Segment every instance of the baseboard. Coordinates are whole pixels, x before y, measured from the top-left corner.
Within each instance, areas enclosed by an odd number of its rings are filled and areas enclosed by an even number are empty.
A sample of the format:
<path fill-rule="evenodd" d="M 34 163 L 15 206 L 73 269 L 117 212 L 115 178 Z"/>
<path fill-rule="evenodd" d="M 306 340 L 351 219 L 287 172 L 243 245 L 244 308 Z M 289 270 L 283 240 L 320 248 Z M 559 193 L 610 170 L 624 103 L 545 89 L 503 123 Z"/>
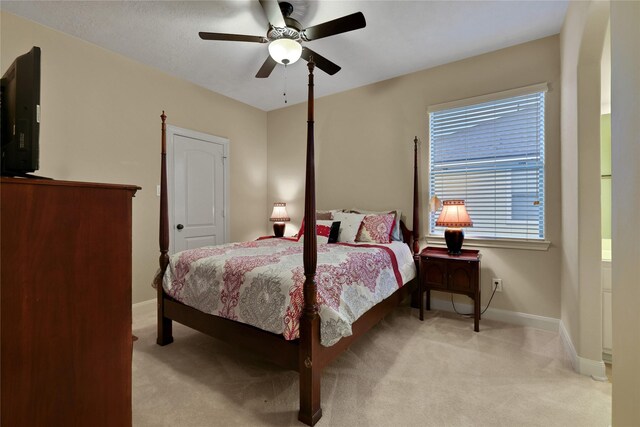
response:
<path fill-rule="evenodd" d="M 137 312 L 142 310 L 149 309 L 149 306 L 154 305 L 155 307 L 156 302 L 156 298 L 144 301 L 132 304 L 132 310 L 133 312 Z"/>
<path fill-rule="evenodd" d="M 519 312 L 505 310 L 494 308 L 489 308 L 482 316 L 483 319 L 487 319 L 501 321 L 507 323 L 523 326 L 527 326 L 550 331 L 557 332 L 559 327 L 559 319 Z M 450 300 L 432 299 L 431 300 L 431 308 L 443 311 L 454 312 L 452 305 Z M 473 312 L 473 306 L 470 304 L 456 302 L 456 309 L 460 312 L 469 313 Z"/>
<path fill-rule="evenodd" d="M 574 371 L 583 375 L 587 375 L 598 381 L 608 381 L 606 374 L 606 367 L 604 361 L 600 360 L 593 360 L 582 357 L 578 355 L 570 337 L 562 321 L 559 322 L 559 332 L 564 346 L 569 356 Z"/>

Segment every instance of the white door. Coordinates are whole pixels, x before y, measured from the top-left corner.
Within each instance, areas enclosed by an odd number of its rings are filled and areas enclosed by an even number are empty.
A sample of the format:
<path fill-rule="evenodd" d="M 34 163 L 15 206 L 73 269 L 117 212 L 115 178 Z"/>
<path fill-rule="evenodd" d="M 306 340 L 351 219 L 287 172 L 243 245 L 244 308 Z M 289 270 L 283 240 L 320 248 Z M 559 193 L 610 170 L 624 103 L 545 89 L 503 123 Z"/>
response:
<path fill-rule="evenodd" d="M 183 250 L 225 243 L 227 239 L 227 219 L 226 205 L 228 184 L 227 164 L 228 140 L 214 136 L 169 126 L 167 130 L 169 165 L 169 194 L 171 239 L 170 251 L 174 253 Z"/>

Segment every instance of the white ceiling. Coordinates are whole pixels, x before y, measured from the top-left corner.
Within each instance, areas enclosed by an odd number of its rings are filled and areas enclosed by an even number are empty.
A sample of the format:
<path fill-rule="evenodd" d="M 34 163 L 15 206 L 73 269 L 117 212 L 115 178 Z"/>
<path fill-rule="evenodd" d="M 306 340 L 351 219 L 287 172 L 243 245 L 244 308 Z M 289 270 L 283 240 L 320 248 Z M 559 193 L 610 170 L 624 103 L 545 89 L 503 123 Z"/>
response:
<path fill-rule="evenodd" d="M 199 31 L 265 36 L 269 25 L 258 0 L 178 1 L 1 1 L 1 9 L 85 40 L 237 100 L 267 111 L 306 101 L 307 70 L 303 59 L 287 67 L 285 80 L 284 66 L 278 65 L 269 78 L 260 80 L 254 77 L 268 55 L 267 44 L 201 40 L 198 36 Z M 317 69 L 315 93 L 317 97 L 327 95 L 559 33 L 567 10 L 568 0 L 550 1 L 390 1 L 288 0 L 295 7 L 292 17 L 298 20 L 304 28 L 359 11 L 363 13 L 367 22 L 366 28 L 305 43 L 311 49 L 341 66 L 342 70 L 332 77 Z M 284 103 L 285 84 L 288 104 Z"/>

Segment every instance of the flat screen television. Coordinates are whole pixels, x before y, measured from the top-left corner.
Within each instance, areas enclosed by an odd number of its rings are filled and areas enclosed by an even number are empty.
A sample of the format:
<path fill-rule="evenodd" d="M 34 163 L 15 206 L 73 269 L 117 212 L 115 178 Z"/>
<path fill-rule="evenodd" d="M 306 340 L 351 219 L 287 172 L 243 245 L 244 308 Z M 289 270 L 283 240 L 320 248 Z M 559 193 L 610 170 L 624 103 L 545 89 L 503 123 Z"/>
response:
<path fill-rule="evenodd" d="M 7 70 L 1 80 L 0 108 L 1 112 L 1 169 L 1 174 L 7 176 L 29 176 L 28 173 L 36 171 L 39 167 L 39 142 L 40 106 L 41 51 L 39 47 L 33 47 L 29 52 L 18 57 Z"/>

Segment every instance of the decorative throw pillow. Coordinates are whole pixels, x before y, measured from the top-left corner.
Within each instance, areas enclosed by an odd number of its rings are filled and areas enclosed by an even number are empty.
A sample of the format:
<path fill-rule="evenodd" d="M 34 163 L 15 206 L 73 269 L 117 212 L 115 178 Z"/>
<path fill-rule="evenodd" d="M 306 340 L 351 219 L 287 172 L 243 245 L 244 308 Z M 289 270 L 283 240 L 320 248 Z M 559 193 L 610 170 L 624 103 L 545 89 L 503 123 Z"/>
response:
<path fill-rule="evenodd" d="M 329 236 L 328 243 L 336 243 L 338 240 L 341 222 L 339 221 L 334 221 L 331 227 Z"/>
<path fill-rule="evenodd" d="M 341 212 L 334 212 L 334 221 L 341 221 L 340 228 L 338 239 L 338 242 L 354 243 L 361 223 L 365 216 L 364 214 L 360 214 Z"/>
<path fill-rule="evenodd" d="M 317 220 L 316 223 L 316 238 L 318 244 L 324 244 L 329 243 L 330 234 L 332 229 L 333 221 L 329 220 Z M 304 220 L 299 233 L 299 237 L 298 241 L 303 243 L 304 239 Z"/>
<path fill-rule="evenodd" d="M 403 242 L 403 238 L 400 226 L 400 224 L 402 213 L 400 210 L 382 211 L 370 211 L 359 209 L 349 209 L 348 212 L 358 213 L 370 215 L 368 214 L 388 214 L 386 213 L 394 214 L 395 218 L 395 222 L 391 237 L 391 240 Z"/>
<path fill-rule="evenodd" d="M 317 211 L 316 214 L 316 220 L 332 220 L 333 218 L 333 212 L 331 211 Z"/>
<path fill-rule="evenodd" d="M 358 242 L 390 243 L 395 221 L 395 216 L 392 212 L 388 214 L 376 215 L 366 215 L 363 220 L 358 232 L 356 240 Z"/>
<path fill-rule="evenodd" d="M 333 218 L 333 213 L 337 211 L 334 210 L 329 210 L 325 211 L 316 211 L 316 220 L 332 220 Z M 294 237 L 299 239 L 303 234 L 304 232 L 304 217 L 299 231 Z"/>

